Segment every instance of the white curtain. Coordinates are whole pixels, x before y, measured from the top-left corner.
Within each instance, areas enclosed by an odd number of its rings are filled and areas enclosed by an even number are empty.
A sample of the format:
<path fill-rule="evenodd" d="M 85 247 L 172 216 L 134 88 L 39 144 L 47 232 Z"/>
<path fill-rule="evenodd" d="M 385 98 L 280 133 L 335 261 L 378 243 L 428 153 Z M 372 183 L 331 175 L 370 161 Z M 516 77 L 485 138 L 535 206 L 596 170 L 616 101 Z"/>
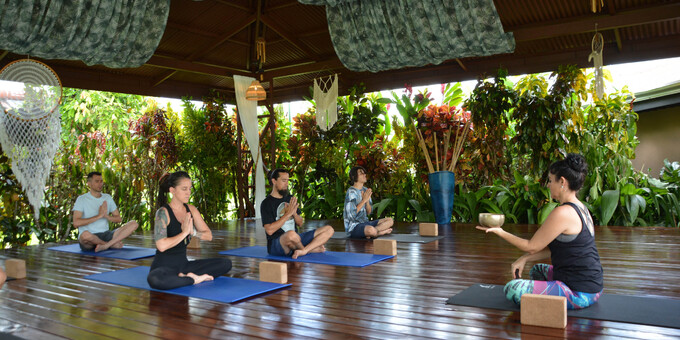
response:
<path fill-rule="evenodd" d="M 265 181 L 264 166 L 261 153 L 259 149 L 259 136 L 257 112 L 257 101 L 246 100 L 245 95 L 248 87 L 256 78 L 234 75 L 234 81 L 235 91 L 238 113 L 243 130 L 253 158 L 255 161 L 254 165 L 255 171 L 255 208 L 256 218 L 261 219 L 260 206 L 266 195 L 265 186 Z"/>

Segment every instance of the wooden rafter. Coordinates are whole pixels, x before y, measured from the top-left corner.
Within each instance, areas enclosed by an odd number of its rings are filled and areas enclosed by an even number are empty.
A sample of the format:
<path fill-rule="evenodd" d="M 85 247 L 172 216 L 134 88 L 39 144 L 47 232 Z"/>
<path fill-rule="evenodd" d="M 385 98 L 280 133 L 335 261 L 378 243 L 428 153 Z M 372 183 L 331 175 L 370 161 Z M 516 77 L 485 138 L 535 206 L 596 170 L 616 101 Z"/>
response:
<path fill-rule="evenodd" d="M 198 50 L 182 60 L 177 62 L 191 62 L 213 50 L 247 27 L 255 21 L 256 15 L 252 14 L 247 17 L 233 29 L 221 35 L 213 42 L 201 48 L 197 49 Z M 179 71 L 179 69 L 173 69 L 154 79 L 154 87 L 169 79 Z"/>
<path fill-rule="evenodd" d="M 568 20 L 552 24 L 540 23 L 514 28 L 507 28 L 508 31 L 512 31 L 517 42 L 544 39 L 560 36 L 591 32 L 595 30 L 595 25 L 598 24 L 598 30 L 603 30 L 640 25 L 662 21 L 680 18 L 680 3 L 672 3 L 657 6 L 619 12 L 614 15 L 607 15 L 587 16 Z"/>
<path fill-rule="evenodd" d="M 623 48 L 619 28 L 614 28 L 613 30 L 615 37 L 615 41 L 619 52 L 621 52 Z M 610 15 L 616 15 L 617 11 L 616 6 L 614 2 L 614 0 L 607 0 L 606 3 L 606 7 L 609 14 Z"/>
<path fill-rule="evenodd" d="M 262 15 L 261 20 L 264 24 L 270 28 L 293 45 L 298 49 L 306 54 L 306 56 L 316 60 L 316 53 L 308 47 L 300 40 L 294 35 L 290 33 L 284 28 L 275 22 L 267 15 Z"/>
<path fill-rule="evenodd" d="M 240 22 L 235 28 L 221 35 L 217 40 L 206 46 L 200 48 L 185 59 L 191 61 L 196 60 L 200 56 L 204 55 L 208 53 L 221 45 L 229 39 L 253 23 L 256 19 L 256 15 L 253 13 Z"/>
<path fill-rule="evenodd" d="M 238 9 L 245 11 L 249 11 L 250 9 L 250 8 L 238 5 L 238 4 L 233 3 L 233 1 L 225 0 L 215 0 L 218 2 L 225 5 Z"/>
<path fill-rule="evenodd" d="M 221 67 L 208 65 L 184 60 L 180 60 L 154 55 L 147 61 L 146 65 L 170 69 L 177 71 L 190 72 L 199 74 L 212 75 L 231 77 L 235 74 L 246 76 L 251 76 L 251 73 L 246 70 L 222 66 Z"/>
<path fill-rule="evenodd" d="M 317 72 L 325 70 L 330 70 L 339 69 L 344 67 L 341 61 L 336 57 L 329 60 L 314 62 L 305 63 L 300 65 L 294 65 L 290 67 L 283 67 L 278 69 L 274 71 L 269 71 L 265 72 L 265 77 L 274 79 L 278 78 L 291 77 L 303 74 Z"/>

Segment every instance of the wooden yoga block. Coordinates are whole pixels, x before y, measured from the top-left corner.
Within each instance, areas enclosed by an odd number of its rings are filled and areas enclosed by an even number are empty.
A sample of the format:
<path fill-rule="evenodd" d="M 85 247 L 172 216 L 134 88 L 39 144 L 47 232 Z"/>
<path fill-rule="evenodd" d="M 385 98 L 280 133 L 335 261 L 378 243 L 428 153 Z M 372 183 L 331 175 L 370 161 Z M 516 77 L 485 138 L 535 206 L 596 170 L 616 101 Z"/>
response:
<path fill-rule="evenodd" d="M 196 249 L 201 248 L 200 241 L 201 240 L 197 237 L 192 237 L 189 244 L 188 243 L 187 248 Z"/>
<path fill-rule="evenodd" d="M 566 297 L 534 294 L 523 294 L 521 297 L 520 310 L 521 324 L 564 329 L 567 324 L 567 304 Z"/>
<path fill-rule="evenodd" d="M 7 259 L 5 262 L 5 269 L 7 277 L 18 279 L 26 278 L 26 268 L 25 261 L 20 259 Z"/>
<path fill-rule="evenodd" d="M 419 234 L 422 236 L 438 236 L 438 227 L 437 223 L 420 223 L 419 226 Z"/>
<path fill-rule="evenodd" d="M 397 244 L 396 240 L 380 239 L 376 239 L 373 241 L 374 249 L 374 254 L 381 255 L 388 255 L 397 256 Z"/>
<path fill-rule="evenodd" d="M 275 283 L 284 284 L 288 282 L 287 273 L 287 264 L 282 262 L 276 262 L 264 261 L 259 264 L 260 276 L 260 281 L 272 282 Z"/>

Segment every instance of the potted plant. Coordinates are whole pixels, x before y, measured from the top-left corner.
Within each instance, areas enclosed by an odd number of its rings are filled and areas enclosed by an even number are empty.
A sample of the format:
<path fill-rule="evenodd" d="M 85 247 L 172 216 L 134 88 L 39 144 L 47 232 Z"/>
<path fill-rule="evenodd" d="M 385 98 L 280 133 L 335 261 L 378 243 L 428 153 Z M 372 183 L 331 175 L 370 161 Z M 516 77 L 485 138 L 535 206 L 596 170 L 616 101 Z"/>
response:
<path fill-rule="evenodd" d="M 457 106 L 462 100 L 460 84 L 441 86 L 444 96 L 443 105 L 431 105 L 430 94 L 426 91 L 415 96 L 411 105 L 409 95 L 395 101 L 400 112 L 404 118 L 405 125 L 413 128 L 415 140 L 423 154 L 427 165 L 431 200 L 437 224 L 450 224 L 453 209 L 455 180 L 454 171 L 465 141 L 472 126 L 471 112 Z"/>

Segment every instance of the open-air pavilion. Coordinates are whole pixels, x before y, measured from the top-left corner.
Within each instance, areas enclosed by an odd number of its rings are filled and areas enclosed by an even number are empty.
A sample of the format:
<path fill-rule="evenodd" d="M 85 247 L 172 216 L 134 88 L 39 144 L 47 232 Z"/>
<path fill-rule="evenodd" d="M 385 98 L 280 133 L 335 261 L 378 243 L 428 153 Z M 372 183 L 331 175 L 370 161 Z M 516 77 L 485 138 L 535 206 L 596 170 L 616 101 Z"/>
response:
<path fill-rule="evenodd" d="M 398 243 L 396 258 L 360 268 L 303 263 L 288 263 L 288 280 L 292 287 L 231 304 L 148 291 L 83 279 L 86 275 L 150 264 L 151 259 L 133 261 L 55 253 L 45 245 L 13 248 L 0 251 L 1 257 L 25 259 L 28 278 L 7 282 L 0 293 L 0 331 L 28 339 L 75 338 L 300 338 L 328 339 L 345 338 L 611 338 L 680 338 L 678 328 L 570 317 L 565 330 L 521 325 L 519 312 L 449 305 L 445 301 L 474 283 L 503 284 L 509 280 L 508 266 L 521 252 L 500 239 L 487 237 L 470 223 L 438 228 L 444 238 L 427 243 Z M 514 50 L 494 55 L 453 57 L 436 63 L 371 72 L 349 70 L 337 55 L 324 6 L 305 5 L 293 0 L 172 0 L 158 47 L 142 66 L 114 68 L 71 60 L 35 57 L 55 70 L 65 87 L 70 87 L 166 97 L 201 97 L 213 90 L 236 97 L 234 75 L 261 79 L 268 98 L 258 104 L 268 107 L 307 96 L 315 78 L 338 74 L 340 96 L 360 81 L 371 91 L 472 79 L 484 74 L 492 75 L 500 65 L 514 74 L 552 71 L 564 63 L 591 68 L 592 39 L 596 30 L 604 36 L 603 54 L 605 65 L 680 56 L 680 1 L 574 1 L 552 2 L 520 0 L 494 2 L 504 33 L 513 33 Z M 605 293 L 680 299 L 676 282 L 680 275 L 679 232 L 674 228 L 597 227 L 597 243 L 605 273 Z M 188 252 L 190 258 L 216 257 L 223 250 L 266 243 L 260 221 L 250 218 L 214 224 L 214 240 Z M 234 267 L 228 276 L 258 280 L 260 259 L 231 257 Z M 360 253 L 373 253 L 371 241 L 331 239 L 327 250 Z M 243 183 L 239 205 L 243 217 L 254 217 L 249 183 Z M 126 244 L 153 248 L 153 235 L 149 232 L 137 232 Z M 538 225 L 508 225 L 507 230 L 528 238 Z M 0 49 L 0 67 L 27 55 Z M 330 223 L 337 232 L 343 230 L 342 221 L 307 221 L 304 230 Z M 417 223 L 397 222 L 394 233 L 417 233 Z M 244 173 L 250 172 L 249 154 L 243 152 Z M 274 123 L 264 128 L 273 134 Z"/>

